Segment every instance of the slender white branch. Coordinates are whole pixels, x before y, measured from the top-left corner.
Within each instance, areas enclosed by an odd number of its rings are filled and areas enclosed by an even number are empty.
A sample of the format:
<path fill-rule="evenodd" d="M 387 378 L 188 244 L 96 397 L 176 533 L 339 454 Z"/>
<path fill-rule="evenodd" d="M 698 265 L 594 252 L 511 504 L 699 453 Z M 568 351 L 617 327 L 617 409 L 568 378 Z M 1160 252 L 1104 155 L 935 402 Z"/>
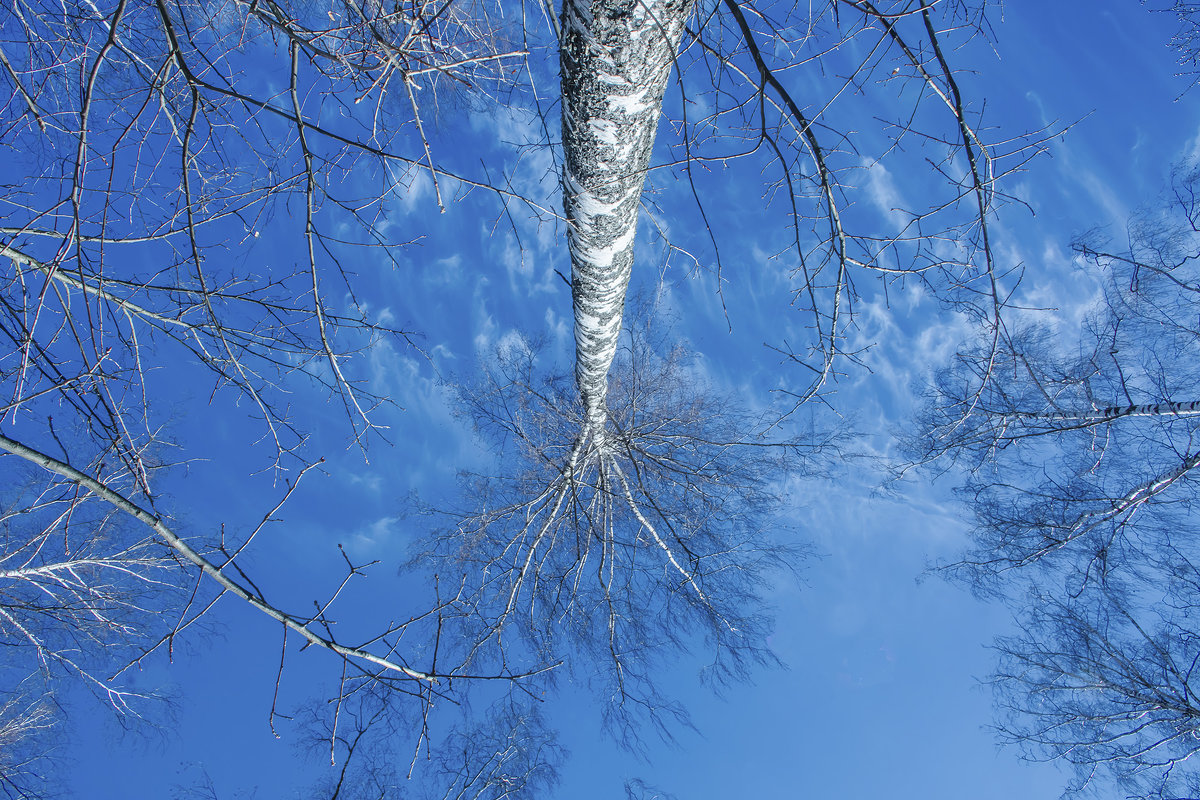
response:
<path fill-rule="evenodd" d="M 364 650 L 340 644 L 315 632 L 302 620 L 271 605 L 226 575 L 221 568 L 193 548 L 164 522 L 161 517 L 141 507 L 125 496 L 78 469 L 0 433 L 0 448 L 79 484 L 95 495 L 148 526 L 167 544 L 200 569 L 225 590 L 237 596 L 259 611 L 280 622 L 303 637 L 309 643 L 336 653 L 346 659 L 369 663 L 420 681 L 436 682 L 434 677 Z"/>

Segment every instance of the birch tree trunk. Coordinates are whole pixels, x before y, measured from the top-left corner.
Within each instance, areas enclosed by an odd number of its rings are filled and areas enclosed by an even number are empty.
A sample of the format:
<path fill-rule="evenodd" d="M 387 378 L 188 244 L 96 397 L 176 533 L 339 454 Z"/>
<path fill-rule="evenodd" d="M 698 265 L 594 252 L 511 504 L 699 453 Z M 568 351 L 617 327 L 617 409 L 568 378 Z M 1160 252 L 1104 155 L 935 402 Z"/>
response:
<path fill-rule="evenodd" d="M 606 410 L 607 376 L 618 345 L 625 295 L 630 280 L 640 197 L 654 141 L 665 88 L 684 28 L 691 0 L 564 0 L 561 19 L 562 131 L 564 150 L 563 192 L 571 260 L 576 351 L 575 376 L 585 411 L 585 430 L 602 442 Z"/>

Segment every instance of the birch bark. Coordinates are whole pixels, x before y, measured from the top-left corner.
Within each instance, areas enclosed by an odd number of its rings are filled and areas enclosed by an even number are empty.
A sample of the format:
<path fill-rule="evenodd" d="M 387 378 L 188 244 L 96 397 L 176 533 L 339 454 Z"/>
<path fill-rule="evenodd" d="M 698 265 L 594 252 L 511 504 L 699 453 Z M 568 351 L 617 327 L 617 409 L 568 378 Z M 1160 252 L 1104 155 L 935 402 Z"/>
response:
<path fill-rule="evenodd" d="M 562 181 L 572 272 L 572 289 L 576 347 L 576 380 L 586 415 L 586 432 L 602 440 L 606 413 L 607 377 L 619 340 L 625 294 L 630 280 L 640 196 L 649 162 L 666 85 L 685 24 L 691 0 L 563 0 L 560 60 L 562 77 L 564 165 Z"/>
<path fill-rule="evenodd" d="M 1094 422 L 1099 423 L 1108 422 L 1125 417 L 1162 416 L 1193 416 L 1200 412 L 1200 400 L 1187 402 L 1169 402 L 1157 404 L 1148 404 L 1115 406 L 1087 411 L 1021 412 L 1015 412 L 1011 415 L 1019 419 L 1039 421 Z"/>

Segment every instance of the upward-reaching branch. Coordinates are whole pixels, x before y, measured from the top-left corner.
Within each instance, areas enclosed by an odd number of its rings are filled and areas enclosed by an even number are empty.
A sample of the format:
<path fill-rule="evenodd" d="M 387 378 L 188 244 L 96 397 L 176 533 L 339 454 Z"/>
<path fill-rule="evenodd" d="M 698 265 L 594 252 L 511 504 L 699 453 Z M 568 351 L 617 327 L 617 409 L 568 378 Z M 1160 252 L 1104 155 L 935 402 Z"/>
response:
<path fill-rule="evenodd" d="M 139 506 L 125 496 L 92 477 L 65 463 L 0 433 L 0 448 L 10 453 L 77 483 L 88 491 L 150 528 L 163 542 L 197 567 L 225 591 L 241 599 L 260 612 L 280 622 L 289 629 L 297 633 L 308 643 L 331 651 L 345 659 L 362 664 L 364 669 L 380 668 L 404 677 L 421 681 L 435 681 L 437 676 L 416 670 L 396 661 L 361 648 L 341 644 L 315 630 L 312 620 L 290 614 L 271 604 L 257 592 L 244 586 L 225 573 L 225 569 L 200 553 L 170 528 L 160 516 Z"/>

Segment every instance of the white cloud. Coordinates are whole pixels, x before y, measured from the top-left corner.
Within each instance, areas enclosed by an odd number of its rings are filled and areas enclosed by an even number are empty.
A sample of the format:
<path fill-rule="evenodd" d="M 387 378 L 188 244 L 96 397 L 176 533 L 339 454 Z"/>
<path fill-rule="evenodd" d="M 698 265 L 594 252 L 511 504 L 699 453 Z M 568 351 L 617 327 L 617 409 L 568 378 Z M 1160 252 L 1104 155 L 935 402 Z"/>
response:
<path fill-rule="evenodd" d="M 567 318 L 561 315 L 557 314 L 553 308 L 547 306 L 545 317 L 545 324 L 556 350 L 562 348 L 567 342 L 572 333 L 572 329 Z"/>
<path fill-rule="evenodd" d="M 1197 129 L 1194 135 L 1187 140 L 1182 153 L 1181 158 L 1189 163 L 1193 163 L 1200 162 L 1200 129 Z"/>
<path fill-rule="evenodd" d="M 476 297 L 474 319 L 475 317 L 475 328 L 474 345 L 477 356 L 491 351 L 499 327 L 495 319 L 488 310 L 486 301 L 478 291 Z"/>
<path fill-rule="evenodd" d="M 371 346 L 368 357 L 368 379 L 371 392 L 383 397 L 392 398 L 398 403 L 404 406 L 408 388 L 419 378 L 420 368 L 416 360 L 401 353 L 391 338 L 381 338 Z"/>
<path fill-rule="evenodd" d="M 433 197 L 433 182 L 428 171 L 413 163 L 404 169 L 388 166 L 389 172 L 392 178 L 392 192 L 399 202 L 399 206 L 405 215 L 412 214 L 426 197 Z"/>
<path fill-rule="evenodd" d="M 394 553 L 395 549 L 402 545 L 399 540 L 401 518 L 389 516 L 378 519 L 358 529 L 349 537 L 344 546 L 348 554 L 355 560 L 380 558 L 382 555 Z"/>
<path fill-rule="evenodd" d="M 507 271 L 510 288 L 513 292 L 522 295 L 530 294 L 530 284 L 534 270 L 532 257 L 518 243 L 517 238 L 510 233 L 504 237 L 499 259 Z"/>
<path fill-rule="evenodd" d="M 510 329 L 501 336 L 497 344 L 496 349 L 497 353 L 502 356 L 507 356 L 515 352 L 525 352 L 529 350 L 529 345 L 522 333 L 514 329 Z"/>
<path fill-rule="evenodd" d="M 375 318 L 376 324 L 386 327 L 390 327 L 394 325 L 396 321 L 395 315 L 390 308 L 385 307 L 376 313 Z M 366 312 L 366 308 L 364 304 L 364 313 Z"/>
<path fill-rule="evenodd" d="M 351 485 L 360 486 L 370 493 L 374 494 L 379 492 L 383 486 L 383 477 L 376 472 L 359 473 L 357 472 L 346 472 L 344 475 Z"/>
<path fill-rule="evenodd" d="M 909 216 L 900 210 L 906 207 L 906 203 L 891 173 L 881 162 L 863 159 L 861 165 L 865 169 L 866 177 L 865 191 L 869 200 L 879 213 L 897 230 L 902 229 L 909 221 Z"/>
<path fill-rule="evenodd" d="M 428 267 L 422 270 L 422 274 L 427 284 L 438 286 L 453 286 L 459 283 L 463 275 L 462 262 L 462 255 L 454 254 L 449 256 L 434 260 Z"/>

